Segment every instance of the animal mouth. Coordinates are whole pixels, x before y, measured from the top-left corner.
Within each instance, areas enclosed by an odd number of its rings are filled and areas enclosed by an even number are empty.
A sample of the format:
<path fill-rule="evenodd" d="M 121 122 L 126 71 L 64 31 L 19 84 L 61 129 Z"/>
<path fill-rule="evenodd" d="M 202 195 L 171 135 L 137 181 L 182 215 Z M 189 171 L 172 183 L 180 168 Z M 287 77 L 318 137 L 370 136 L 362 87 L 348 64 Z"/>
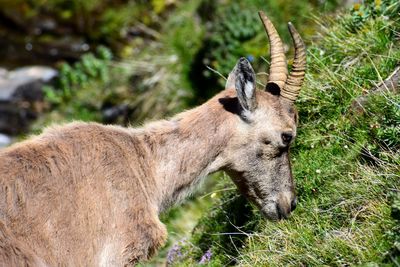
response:
<path fill-rule="evenodd" d="M 284 211 L 284 210 L 278 203 L 272 202 L 261 208 L 261 212 L 263 217 L 268 220 L 277 221 L 285 219 L 288 219 L 290 216 L 290 211 L 289 213 Z"/>
<path fill-rule="evenodd" d="M 276 204 L 276 208 L 279 219 L 279 220 L 284 219 L 288 219 L 290 215 L 290 212 L 285 212 L 279 204 Z"/>

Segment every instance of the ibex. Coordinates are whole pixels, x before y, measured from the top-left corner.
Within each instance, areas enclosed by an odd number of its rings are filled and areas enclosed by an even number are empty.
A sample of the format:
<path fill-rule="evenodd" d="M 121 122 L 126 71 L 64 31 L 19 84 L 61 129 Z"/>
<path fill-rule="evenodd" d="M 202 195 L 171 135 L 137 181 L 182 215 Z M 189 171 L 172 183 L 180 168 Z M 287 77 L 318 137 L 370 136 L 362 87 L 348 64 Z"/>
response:
<path fill-rule="evenodd" d="M 296 111 L 294 105 L 304 78 L 306 61 L 305 45 L 294 27 L 289 22 L 289 28 L 295 45 L 295 55 L 291 73 L 288 75 L 283 46 L 276 30 L 268 18 L 260 11 L 260 16 L 269 37 L 271 56 L 269 80 L 264 90 L 256 90 L 255 74 L 249 62 L 245 58 L 240 59 L 228 77 L 225 89 L 203 105 L 177 115 L 171 119 L 150 123 L 141 128 L 126 128 L 79 122 L 49 128 L 40 135 L 0 151 L 0 266 L 114 266 L 131 265 L 151 257 L 166 242 L 167 230 L 157 217 L 161 212 L 190 193 L 206 175 L 221 170 L 226 171 L 243 194 L 259 208 L 265 217 L 273 220 L 287 218 L 296 205 L 296 199 L 289 158 L 289 147 L 296 135 Z"/>

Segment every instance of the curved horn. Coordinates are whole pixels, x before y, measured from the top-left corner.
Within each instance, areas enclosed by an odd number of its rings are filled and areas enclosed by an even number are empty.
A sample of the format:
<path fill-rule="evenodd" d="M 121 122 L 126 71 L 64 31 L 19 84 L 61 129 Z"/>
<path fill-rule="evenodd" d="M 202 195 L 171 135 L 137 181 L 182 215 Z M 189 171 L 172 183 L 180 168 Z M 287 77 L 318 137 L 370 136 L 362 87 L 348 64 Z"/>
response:
<path fill-rule="evenodd" d="M 265 14 L 261 11 L 259 11 L 259 15 L 262 21 L 267 34 L 269 38 L 271 59 L 270 72 L 267 86 L 271 83 L 275 83 L 282 90 L 284 87 L 287 77 L 288 73 L 287 66 L 286 57 L 285 57 L 283 45 L 278 33 L 272 23 Z"/>
<path fill-rule="evenodd" d="M 299 94 L 302 84 L 304 80 L 306 67 L 306 48 L 304 43 L 301 37 L 293 25 L 289 21 L 288 27 L 292 37 L 295 49 L 295 54 L 292 69 L 286 82 L 285 87 L 281 91 L 281 96 L 287 99 L 292 102 L 296 100 Z"/>

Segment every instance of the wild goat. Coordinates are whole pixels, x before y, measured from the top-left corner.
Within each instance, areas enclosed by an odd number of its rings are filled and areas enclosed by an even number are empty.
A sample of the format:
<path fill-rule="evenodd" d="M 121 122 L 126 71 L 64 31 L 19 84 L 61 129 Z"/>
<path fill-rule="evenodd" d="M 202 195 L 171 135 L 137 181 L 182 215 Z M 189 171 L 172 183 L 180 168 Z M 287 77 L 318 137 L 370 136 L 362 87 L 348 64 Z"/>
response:
<path fill-rule="evenodd" d="M 167 236 L 166 228 L 157 217 L 160 213 L 192 191 L 207 174 L 220 170 L 226 171 L 243 194 L 259 208 L 264 216 L 270 219 L 286 218 L 296 206 L 296 200 L 289 158 L 289 147 L 296 135 L 297 114 L 294 105 L 304 78 L 306 61 L 306 53 L 304 44 L 294 27 L 289 22 L 289 28 L 295 45 L 295 55 L 292 72 L 288 75 L 283 46 L 276 30 L 268 18 L 260 11 L 260 16 L 270 40 L 271 60 L 269 80 L 264 90 L 256 90 L 255 74 L 249 62 L 242 57 L 229 76 L 224 90 L 201 106 L 177 115 L 171 119 L 148 124 L 141 128 L 126 128 L 79 122 L 49 128 L 40 135 L 0 151 L 0 266 L 115 266 L 130 265 L 149 258 L 164 244 Z"/>

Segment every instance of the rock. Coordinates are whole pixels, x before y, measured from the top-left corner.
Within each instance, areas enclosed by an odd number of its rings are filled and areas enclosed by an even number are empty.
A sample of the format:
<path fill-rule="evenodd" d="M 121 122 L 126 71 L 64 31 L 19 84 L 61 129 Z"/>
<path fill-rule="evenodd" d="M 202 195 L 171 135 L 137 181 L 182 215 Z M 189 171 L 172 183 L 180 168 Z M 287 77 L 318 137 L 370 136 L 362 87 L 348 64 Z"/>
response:
<path fill-rule="evenodd" d="M 50 83 L 58 74 L 58 72 L 50 67 L 38 66 L 30 66 L 28 67 L 23 67 L 12 71 L 8 71 L 0 68 L 0 132 L 11 134 L 18 134 L 27 130 L 30 123 L 37 117 L 40 112 L 37 107 L 41 107 L 43 102 L 44 96 L 42 88 L 44 84 Z"/>
<path fill-rule="evenodd" d="M 44 84 L 44 82 L 37 80 L 18 86 L 17 88 L 16 88 L 12 96 L 15 100 L 16 99 L 23 101 L 34 102 L 38 101 L 39 102 L 43 101 L 44 96 L 42 88 Z"/>
<path fill-rule="evenodd" d="M 10 74 L 8 75 L 10 79 L 15 80 L 26 81 L 39 80 L 43 82 L 48 82 L 52 79 L 57 76 L 58 72 L 54 69 L 49 67 L 43 66 L 30 66 L 26 67 L 22 67 L 8 73 Z"/>
<path fill-rule="evenodd" d="M 43 84 L 49 82 L 57 76 L 58 72 L 50 67 L 36 66 L 32 66 L 30 67 L 25 67 L 17 69 L 16 70 L 7 72 L 5 69 L 0 69 L 0 100 L 8 100 L 12 99 L 18 88 L 22 87 L 26 90 L 29 90 L 31 84 L 37 84 L 38 82 Z"/>
<path fill-rule="evenodd" d="M 11 144 L 12 143 L 12 139 L 8 136 L 4 134 L 0 133 L 0 148 L 1 148 L 5 147 Z"/>
<path fill-rule="evenodd" d="M 8 73 L 7 69 L 3 68 L 0 68 L 0 78 L 2 78 L 6 77 L 6 76 Z"/>
<path fill-rule="evenodd" d="M 399 66 L 395 68 L 395 69 L 386 79 L 380 82 L 375 86 L 367 91 L 367 94 L 359 96 L 354 100 L 353 101 L 349 109 L 351 113 L 361 114 L 364 113 L 364 107 L 368 100 L 368 97 L 375 94 L 381 94 L 385 92 L 391 92 L 397 94 L 399 93 L 400 89 L 400 66 Z"/>
<path fill-rule="evenodd" d="M 57 23 L 54 19 L 49 17 L 50 18 L 44 18 L 40 20 L 36 23 L 36 27 L 40 30 L 40 33 L 44 31 L 55 31 L 57 28 Z"/>
<path fill-rule="evenodd" d="M 35 119 L 36 119 L 38 114 L 33 110 L 33 106 L 26 102 L 10 101 L 0 101 L 0 131 L 4 133 L 12 135 L 16 135 L 24 132 L 28 130 L 29 124 Z"/>
<path fill-rule="evenodd" d="M 129 113 L 129 109 L 128 105 L 124 104 L 123 104 L 115 106 L 105 107 L 102 108 L 103 122 L 109 124 L 113 124 L 117 123 L 122 124 L 126 124 L 128 117 Z"/>

